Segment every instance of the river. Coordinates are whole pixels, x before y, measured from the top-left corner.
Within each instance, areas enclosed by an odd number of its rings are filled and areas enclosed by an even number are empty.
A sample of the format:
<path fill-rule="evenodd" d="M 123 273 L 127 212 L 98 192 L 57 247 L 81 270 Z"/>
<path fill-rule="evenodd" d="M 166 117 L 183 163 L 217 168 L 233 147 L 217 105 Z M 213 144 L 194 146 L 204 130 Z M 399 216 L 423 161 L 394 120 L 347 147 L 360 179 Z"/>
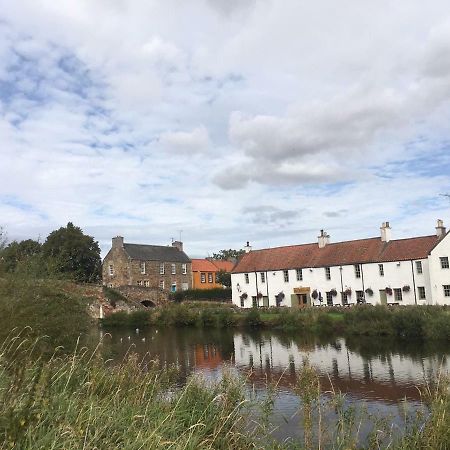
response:
<path fill-rule="evenodd" d="M 361 439 L 365 440 L 371 422 L 380 418 L 386 419 L 394 435 L 403 433 L 406 415 L 415 413 L 421 406 L 420 389 L 435 379 L 440 370 L 446 372 L 449 368 L 450 347 L 445 343 L 439 344 L 376 338 L 360 338 L 348 339 L 291 334 L 268 331 L 252 332 L 229 330 L 186 328 L 171 328 L 128 331 L 100 331 L 103 350 L 107 356 L 119 362 L 130 350 L 160 361 L 161 364 L 175 364 L 179 367 L 181 384 L 191 373 L 199 373 L 208 378 L 220 377 L 225 368 L 245 377 L 249 395 L 255 398 L 264 398 L 270 383 L 277 384 L 270 421 L 273 435 L 277 440 L 298 439 L 303 435 L 299 417 L 300 401 L 294 387 L 299 370 L 306 360 L 317 370 L 324 391 L 343 392 L 345 403 L 364 410 L 366 415 L 360 428 Z"/>

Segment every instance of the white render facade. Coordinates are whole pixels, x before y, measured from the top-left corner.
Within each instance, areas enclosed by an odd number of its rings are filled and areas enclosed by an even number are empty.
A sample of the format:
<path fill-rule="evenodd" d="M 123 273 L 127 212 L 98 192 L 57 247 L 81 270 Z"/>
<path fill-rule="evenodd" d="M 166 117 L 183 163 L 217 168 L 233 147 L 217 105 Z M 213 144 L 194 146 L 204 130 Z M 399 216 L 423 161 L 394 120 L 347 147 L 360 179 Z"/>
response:
<path fill-rule="evenodd" d="M 232 274 L 232 300 L 235 305 L 242 308 L 277 306 L 300 307 L 309 305 L 318 306 L 323 305 L 334 306 L 353 305 L 358 303 L 412 305 L 450 305 L 450 270 L 449 266 L 450 254 L 450 234 L 445 232 L 442 222 L 438 220 L 437 237 L 411 238 L 410 244 L 405 240 L 391 241 L 382 228 L 381 243 L 376 245 L 385 246 L 389 241 L 395 247 L 399 243 L 404 247 L 415 244 L 415 240 L 426 239 L 431 242 L 430 251 L 418 258 L 404 259 L 400 253 L 398 260 L 388 261 L 356 262 L 330 265 L 306 267 L 299 266 L 271 269 L 258 264 L 258 250 L 252 256 L 252 271 L 241 271 L 240 268 L 250 268 L 244 259 L 249 257 L 247 252 Z M 321 249 L 329 244 L 328 239 L 321 243 L 321 237 L 329 237 L 322 232 L 316 252 L 320 255 Z M 350 245 L 357 246 L 359 241 L 350 241 Z M 389 222 L 386 227 L 390 233 Z M 267 249 L 265 255 L 273 249 Z M 298 246 L 300 253 L 302 246 Z M 348 243 L 337 243 L 344 245 Z"/>

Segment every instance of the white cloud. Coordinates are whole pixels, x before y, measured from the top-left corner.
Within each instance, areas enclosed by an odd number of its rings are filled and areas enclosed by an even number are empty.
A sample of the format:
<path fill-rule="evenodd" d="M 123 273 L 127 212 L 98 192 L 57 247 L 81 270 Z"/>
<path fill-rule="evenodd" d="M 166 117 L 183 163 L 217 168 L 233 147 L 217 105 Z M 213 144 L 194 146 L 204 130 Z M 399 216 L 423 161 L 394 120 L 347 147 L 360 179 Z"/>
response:
<path fill-rule="evenodd" d="M 162 133 L 159 138 L 159 144 L 170 153 L 186 153 L 184 154 L 202 153 L 208 150 L 211 145 L 207 129 L 203 126 L 196 128 L 189 132 L 181 131 Z"/>

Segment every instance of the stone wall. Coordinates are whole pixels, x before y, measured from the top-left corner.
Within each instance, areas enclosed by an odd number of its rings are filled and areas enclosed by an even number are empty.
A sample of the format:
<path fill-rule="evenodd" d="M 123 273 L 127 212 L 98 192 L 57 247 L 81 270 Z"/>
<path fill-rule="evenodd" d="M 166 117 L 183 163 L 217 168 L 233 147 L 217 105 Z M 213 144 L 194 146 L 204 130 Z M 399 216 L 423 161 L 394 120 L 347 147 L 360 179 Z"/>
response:
<path fill-rule="evenodd" d="M 127 300 L 133 303 L 138 304 L 149 307 L 154 306 L 159 306 L 168 302 L 169 293 L 160 289 L 142 287 L 125 285 L 114 289 L 127 298 Z"/>
<path fill-rule="evenodd" d="M 103 284 L 109 287 L 115 288 L 121 286 L 129 284 L 129 259 L 123 247 L 112 247 L 104 259 L 102 267 L 102 276 Z M 113 265 L 113 275 L 110 274 L 110 265 Z"/>

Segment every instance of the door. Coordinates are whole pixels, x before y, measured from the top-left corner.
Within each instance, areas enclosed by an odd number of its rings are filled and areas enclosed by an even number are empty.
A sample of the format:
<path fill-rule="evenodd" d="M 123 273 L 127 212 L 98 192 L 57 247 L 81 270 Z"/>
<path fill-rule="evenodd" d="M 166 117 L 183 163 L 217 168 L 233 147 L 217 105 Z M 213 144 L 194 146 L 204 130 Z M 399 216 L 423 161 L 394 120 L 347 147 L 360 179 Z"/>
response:
<path fill-rule="evenodd" d="M 268 296 L 263 296 L 263 306 L 265 307 L 269 307 L 269 300 Z"/>
<path fill-rule="evenodd" d="M 386 305 L 387 303 L 387 295 L 385 290 L 380 290 L 379 292 L 380 296 L 380 300 L 382 305 Z"/>

